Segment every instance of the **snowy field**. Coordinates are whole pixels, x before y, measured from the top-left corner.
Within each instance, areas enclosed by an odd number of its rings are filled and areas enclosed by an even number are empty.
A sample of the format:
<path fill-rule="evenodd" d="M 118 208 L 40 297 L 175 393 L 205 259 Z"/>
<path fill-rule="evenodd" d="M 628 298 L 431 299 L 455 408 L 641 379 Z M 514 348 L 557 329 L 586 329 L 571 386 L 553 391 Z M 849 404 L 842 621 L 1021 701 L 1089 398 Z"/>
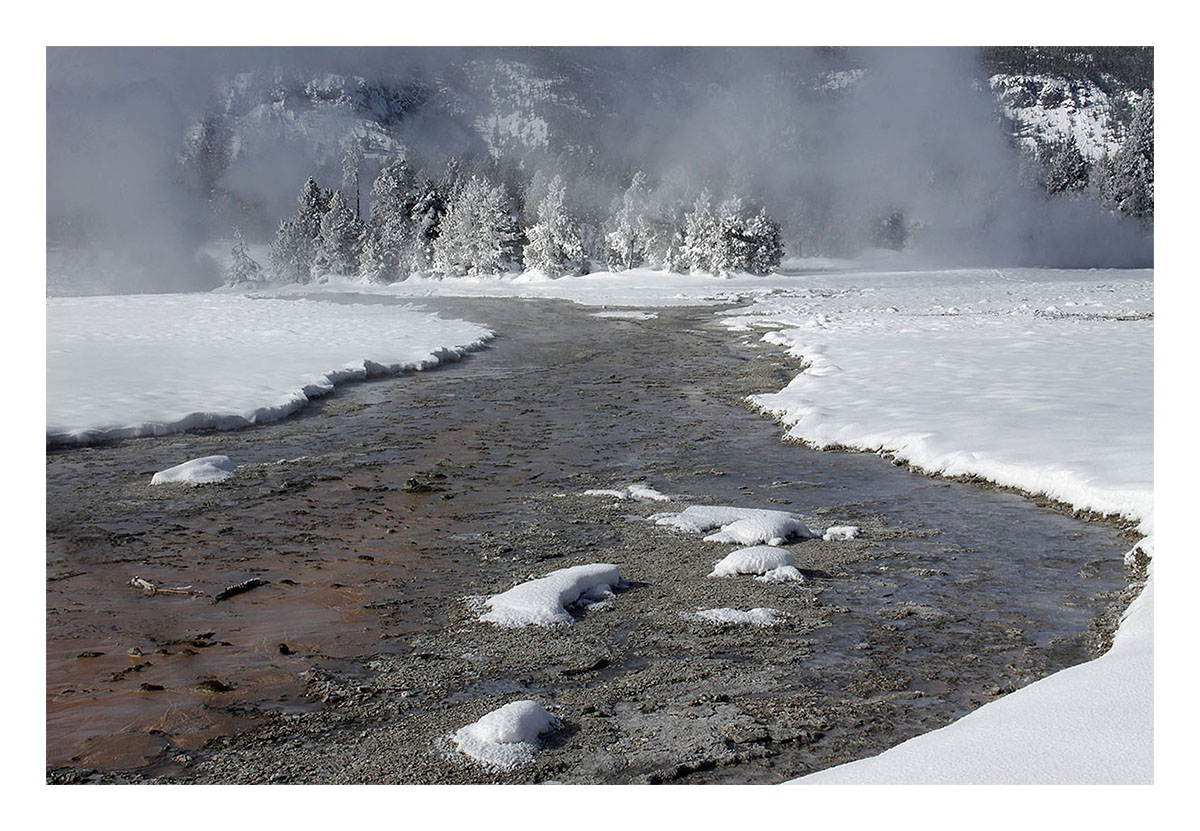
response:
<path fill-rule="evenodd" d="M 590 306 L 662 307 L 753 300 L 748 307 L 715 316 L 731 329 L 784 347 L 810 366 L 786 388 L 754 402 L 783 421 L 792 437 L 821 446 L 837 445 L 879 452 L 932 473 L 975 476 L 1059 500 L 1078 509 L 1120 514 L 1140 528 L 1143 551 L 1153 554 L 1153 275 L 1152 271 L 1004 269 L 893 272 L 840 269 L 822 262 L 814 271 L 759 277 L 678 276 L 642 270 L 549 280 L 530 278 L 420 280 L 367 290 L 408 297 L 437 295 L 546 297 L 571 300 Z M 1153 579 L 1123 620 L 1113 647 L 1104 657 L 1023 688 L 951 725 L 874 757 L 807 777 L 805 783 L 1139 783 L 1153 780 Z"/>
<path fill-rule="evenodd" d="M 231 428 L 278 419 L 302 407 L 310 398 L 328 393 L 336 383 L 373 374 L 427 368 L 482 346 L 493 334 L 481 326 L 395 306 L 338 304 L 311 300 L 252 299 L 228 294 L 159 295 L 47 298 L 47 440 L 51 443 L 79 443 L 117 437 L 165 433 L 200 427 Z"/>

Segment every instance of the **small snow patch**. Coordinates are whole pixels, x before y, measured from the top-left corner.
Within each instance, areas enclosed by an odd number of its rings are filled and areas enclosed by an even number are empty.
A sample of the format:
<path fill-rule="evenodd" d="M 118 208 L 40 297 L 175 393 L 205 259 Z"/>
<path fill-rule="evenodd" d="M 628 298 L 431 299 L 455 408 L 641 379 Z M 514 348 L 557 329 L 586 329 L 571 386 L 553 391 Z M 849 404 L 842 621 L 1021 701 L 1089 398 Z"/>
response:
<path fill-rule="evenodd" d="M 606 489 L 590 489 L 583 492 L 584 496 L 610 497 L 620 500 L 626 500 L 630 496 L 626 490 Z"/>
<path fill-rule="evenodd" d="M 584 496 L 592 496 L 611 497 L 620 500 L 634 499 L 640 501 L 671 501 L 672 497 L 662 493 L 656 489 L 642 483 L 636 483 L 620 489 L 590 489 L 583 492 Z"/>
<path fill-rule="evenodd" d="M 658 313 L 633 310 L 628 311 L 604 311 L 592 313 L 592 316 L 607 319 L 646 320 L 657 319 Z"/>
<path fill-rule="evenodd" d="M 671 497 L 664 494 L 653 488 L 643 484 L 631 484 L 627 489 L 630 497 L 642 501 L 670 501 Z"/>
<path fill-rule="evenodd" d="M 487 714 L 477 721 L 459 729 L 451 737 L 462 753 L 488 766 L 504 770 L 509 770 L 533 761 L 534 755 L 541 746 L 540 735 L 558 728 L 563 723 L 532 700 L 523 700 L 510 703 Z"/>
<path fill-rule="evenodd" d="M 830 526 L 821 538 L 827 541 L 837 541 L 854 539 L 858 537 L 861 529 L 857 526 Z"/>
<path fill-rule="evenodd" d="M 773 546 L 760 545 L 734 550 L 716 564 L 709 577 L 724 577 L 745 574 L 761 575 L 765 582 L 803 581 L 803 577 L 795 567 L 792 554 L 785 549 Z"/>
<path fill-rule="evenodd" d="M 702 533 L 717 528 L 721 529 L 705 537 L 704 541 L 749 545 L 764 544 L 774 546 L 782 544 L 791 538 L 812 538 L 817 536 L 804 522 L 794 515 L 787 512 L 761 509 L 751 509 L 723 506 L 691 506 L 681 512 L 656 514 L 650 518 L 658 524 L 693 533 Z"/>
<path fill-rule="evenodd" d="M 483 604 L 490 610 L 480 616 L 479 620 L 507 627 L 517 627 L 529 625 L 548 626 L 570 625 L 575 621 L 566 607 L 573 605 L 596 603 L 612 597 L 612 589 L 622 584 L 617 566 L 609 564 L 588 564 L 556 570 L 543 577 L 528 581 L 500 594 L 488 598 Z"/>
<path fill-rule="evenodd" d="M 803 576 L 799 570 L 793 566 L 785 565 L 770 570 L 761 575 L 754 577 L 756 581 L 767 583 L 800 582 L 804 582 Z"/>
<path fill-rule="evenodd" d="M 715 608 L 696 612 L 696 617 L 711 622 L 744 625 L 772 626 L 781 622 L 787 615 L 779 610 L 770 608 L 757 608 L 747 611 L 743 611 L 730 608 Z"/>
<path fill-rule="evenodd" d="M 216 483 L 228 479 L 236 468 L 235 463 L 228 457 L 221 454 L 194 459 L 156 473 L 151 478 L 151 485 L 174 483 L 199 484 Z"/>

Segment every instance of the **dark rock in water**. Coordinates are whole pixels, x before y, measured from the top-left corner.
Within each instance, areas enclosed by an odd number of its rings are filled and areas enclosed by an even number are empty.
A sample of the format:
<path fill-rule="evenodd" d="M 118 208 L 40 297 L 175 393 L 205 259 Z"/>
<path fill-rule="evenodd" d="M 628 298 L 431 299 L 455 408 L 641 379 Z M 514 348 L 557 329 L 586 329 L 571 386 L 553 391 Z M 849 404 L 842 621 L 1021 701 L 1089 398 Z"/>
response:
<path fill-rule="evenodd" d="M 143 683 L 139 685 L 138 690 L 142 692 L 148 692 L 161 691 L 165 689 L 163 685 L 148 683 Z"/>
<path fill-rule="evenodd" d="M 204 679 L 197 683 L 195 689 L 202 692 L 222 693 L 232 691 L 232 687 L 214 678 Z"/>
<path fill-rule="evenodd" d="M 78 654 L 77 658 L 81 659 L 98 657 L 104 655 L 105 653 L 98 651 L 85 651 Z"/>
<path fill-rule="evenodd" d="M 293 650 L 285 643 L 280 643 L 278 646 L 278 650 L 279 654 L 283 655 L 287 655 L 294 654 L 294 650 Z"/>
<path fill-rule="evenodd" d="M 415 477 L 410 477 L 404 484 L 401 489 L 404 493 L 428 493 L 437 492 L 442 489 L 421 481 Z"/>

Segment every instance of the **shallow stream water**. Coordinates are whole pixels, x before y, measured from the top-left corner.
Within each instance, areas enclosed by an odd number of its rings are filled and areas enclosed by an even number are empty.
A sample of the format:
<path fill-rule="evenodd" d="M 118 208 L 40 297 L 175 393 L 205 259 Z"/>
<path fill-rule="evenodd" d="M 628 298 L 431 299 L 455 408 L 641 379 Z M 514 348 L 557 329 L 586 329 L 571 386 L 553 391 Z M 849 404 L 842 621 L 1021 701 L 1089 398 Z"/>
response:
<path fill-rule="evenodd" d="M 1120 557 L 1130 540 L 1110 526 L 1079 521 L 1010 493 L 923 477 L 869 454 L 819 452 L 781 441 L 781 427 L 738 403 L 743 395 L 783 386 L 798 367 L 716 327 L 712 308 L 666 309 L 650 320 L 604 320 L 579 307 L 557 301 L 437 300 L 420 305 L 494 327 L 500 335 L 488 349 L 439 369 L 346 386 L 288 420 L 249 429 L 140 439 L 47 453 L 47 763 L 50 767 L 218 781 L 270 781 L 270 752 L 225 763 L 264 722 L 295 716 L 346 757 L 337 776 L 279 744 L 295 763 L 294 781 L 482 781 L 468 768 L 438 773 L 439 756 L 355 771 L 354 750 L 320 714 L 335 705 L 312 694 L 314 671 L 367 693 L 393 674 L 412 703 L 407 710 L 347 709 L 355 731 L 412 716 L 416 744 L 437 724 L 419 720 L 434 710 L 449 720 L 507 696 L 558 696 L 570 728 L 546 750 L 547 765 L 532 778 L 571 781 L 774 781 L 863 755 L 943 724 L 1016 687 L 1088 658 L 1098 619 L 1126 586 Z M 469 668 L 412 682 L 408 664 L 428 654 L 473 660 L 462 644 L 478 643 L 521 668 L 513 652 L 540 637 L 535 631 L 508 641 L 470 622 L 461 598 L 505 589 L 517 579 L 583 561 L 617 562 L 632 588 L 618 595 L 610 618 L 597 611 L 548 639 L 565 663 L 601 648 L 608 657 L 591 667 L 548 675 L 541 657 L 529 671 Z M 813 527 L 860 524 L 864 534 L 855 541 L 801 543 L 792 548 L 807 581 L 791 588 L 705 578 L 712 562 L 728 551 L 647 523 L 647 515 L 693 502 L 795 511 Z M 696 604 L 780 607 L 793 616 L 789 627 L 738 631 L 684 621 Z M 217 452 L 244 466 L 225 485 L 150 488 L 154 471 Z M 695 764 L 669 766 L 671 732 L 655 714 L 721 725 L 723 749 L 694 748 Z M 646 506 L 581 497 L 582 490 L 636 481 L 676 496 L 673 504 Z M 215 593 L 253 576 L 266 584 L 218 604 Z M 633 748 L 641 729 L 668 745 L 661 755 Z M 149 594 L 128 584 L 136 574 L 156 585 L 194 593 Z M 573 699 L 587 716 L 607 714 L 606 734 L 572 711 Z M 769 738 L 740 739 L 750 713 Z M 680 713 L 700 700 L 718 702 L 712 715 Z M 415 494 L 403 486 L 413 476 L 433 489 Z M 341 302 L 392 302 L 385 298 L 344 297 Z"/>

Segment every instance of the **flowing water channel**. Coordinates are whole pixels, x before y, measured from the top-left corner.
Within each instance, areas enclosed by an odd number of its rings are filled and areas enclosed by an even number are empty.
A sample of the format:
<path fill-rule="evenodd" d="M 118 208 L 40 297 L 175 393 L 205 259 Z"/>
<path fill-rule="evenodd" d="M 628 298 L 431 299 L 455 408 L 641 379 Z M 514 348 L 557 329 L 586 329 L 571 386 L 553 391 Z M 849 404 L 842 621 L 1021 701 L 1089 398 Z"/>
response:
<path fill-rule="evenodd" d="M 920 476 L 870 454 L 819 452 L 781 441 L 781 427 L 738 403 L 745 394 L 782 387 L 799 367 L 715 326 L 713 308 L 666 309 L 650 320 L 605 319 L 558 301 L 436 300 L 422 306 L 492 326 L 500 335 L 486 350 L 435 370 L 349 385 L 283 422 L 243 430 L 147 438 L 47 453 L 47 761 L 52 781 L 358 781 L 773 782 L 873 753 L 943 724 L 1015 688 L 1086 659 L 1127 582 L 1120 557 L 1131 537 L 1102 523 L 1085 523 L 1011 493 Z M 657 527 L 648 517 L 690 503 L 792 510 L 817 529 L 849 523 L 863 528 L 858 540 L 791 545 L 806 582 L 774 585 L 705 576 L 729 549 Z M 476 622 L 466 597 L 498 592 L 529 576 L 584 562 L 617 563 L 628 586 L 613 601 L 558 630 L 502 630 Z M 566 722 L 532 766 L 503 774 L 481 769 L 446 745 L 446 733 L 515 698 L 537 698 Z M 244 466 L 222 485 L 149 487 L 154 471 L 217 452 Z M 725 626 L 695 620 L 697 608 L 777 608 L 788 615 L 779 627 Z M 673 503 L 646 504 L 584 496 L 582 491 L 638 481 L 676 497 Z M 216 593 L 252 577 L 266 582 L 251 591 L 214 603 Z M 129 584 L 134 576 L 179 592 L 152 594 Z M 385 298 L 343 297 L 340 302 L 395 302 Z"/>

